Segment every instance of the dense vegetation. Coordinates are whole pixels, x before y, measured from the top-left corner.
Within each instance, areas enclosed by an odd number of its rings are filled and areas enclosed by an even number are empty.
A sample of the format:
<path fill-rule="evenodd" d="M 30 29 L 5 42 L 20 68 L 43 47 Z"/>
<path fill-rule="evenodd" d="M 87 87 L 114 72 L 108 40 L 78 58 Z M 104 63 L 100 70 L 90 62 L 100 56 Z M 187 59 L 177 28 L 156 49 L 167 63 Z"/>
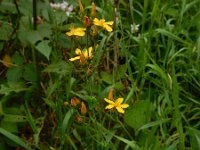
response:
<path fill-rule="evenodd" d="M 200 65 L 200 0 L 142 0 L 70 0 L 66 1 L 60 0 L 49 1 L 45 0 L 0 0 L 0 146 L 0 150 L 15 149 L 39 149 L 43 150 L 72 149 L 113 149 L 168 150 L 196 150 L 200 149 Z"/>

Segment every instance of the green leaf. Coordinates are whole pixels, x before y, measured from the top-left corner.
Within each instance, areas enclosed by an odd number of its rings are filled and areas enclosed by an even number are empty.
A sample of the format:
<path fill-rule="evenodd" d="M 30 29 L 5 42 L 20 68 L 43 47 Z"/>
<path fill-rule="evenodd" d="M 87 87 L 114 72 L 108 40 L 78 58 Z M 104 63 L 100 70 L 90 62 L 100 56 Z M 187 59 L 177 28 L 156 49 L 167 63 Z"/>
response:
<path fill-rule="evenodd" d="M 18 128 L 18 124 L 13 122 L 6 122 L 8 121 L 1 120 L 0 125 L 0 127 L 10 132 L 14 133 L 18 133 L 19 132 Z"/>
<path fill-rule="evenodd" d="M 0 127 L 0 133 L 8 138 L 14 142 L 28 150 L 31 150 L 31 146 L 30 148 L 22 139 L 15 135 L 11 133 Z"/>
<path fill-rule="evenodd" d="M 13 29 L 12 28 L 10 24 L 6 22 L 2 22 L 4 23 L 0 24 L 0 40 L 8 40 L 10 36 Z"/>
<path fill-rule="evenodd" d="M 2 120 L 2 121 L 15 123 L 18 122 L 26 122 L 27 121 L 26 116 L 19 115 L 9 114 L 5 114 L 3 119 Z"/>
<path fill-rule="evenodd" d="M 71 66 L 67 63 L 64 61 L 58 61 L 60 62 L 55 62 L 46 67 L 43 71 L 44 72 L 48 72 L 57 73 L 63 75 L 64 75 L 70 72 L 71 70 Z"/>
<path fill-rule="evenodd" d="M 124 87 L 123 83 L 119 81 L 120 82 L 116 82 L 113 86 L 116 90 L 122 90 Z"/>
<path fill-rule="evenodd" d="M 25 112 L 28 122 L 32 129 L 34 133 L 37 133 L 38 131 L 38 129 L 37 129 L 35 121 L 31 113 L 30 112 L 29 107 L 27 103 L 27 101 L 25 101 Z"/>
<path fill-rule="evenodd" d="M 136 150 L 140 149 L 138 145 L 137 145 L 135 141 L 131 141 L 122 137 L 114 135 L 114 137 L 115 137 L 126 144 L 127 146 L 132 148 L 132 149 Z"/>
<path fill-rule="evenodd" d="M 49 60 L 49 58 L 51 51 L 52 50 L 50 46 L 48 45 L 49 41 L 43 41 L 39 43 L 35 46 L 36 50 L 37 50 L 44 56 Z"/>
<path fill-rule="evenodd" d="M 188 128 L 190 138 L 191 150 L 196 150 L 200 148 L 200 131 L 194 128 L 190 127 L 191 128 Z"/>
<path fill-rule="evenodd" d="M 23 72 L 23 68 L 20 66 L 14 67 L 16 66 L 9 68 L 6 74 L 6 75 L 8 82 L 16 82 L 20 81 L 20 79 L 22 76 Z"/>
<path fill-rule="evenodd" d="M 140 127 L 138 130 L 141 130 L 146 129 L 152 127 L 157 126 L 170 121 L 172 119 L 167 118 L 169 119 L 163 119 L 151 122 Z"/>
<path fill-rule="evenodd" d="M 36 42 L 44 40 L 43 39 L 43 38 L 39 32 L 34 30 L 29 30 L 26 34 L 26 38 L 29 43 L 33 45 L 37 43 Z"/>
<path fill-rule="evenodd" d="M 17 92 L 17 93 L 22 91 L 26 91 L 29 89 L 25 87 L 24 83 L 20 82 L 16 82 L 12 83 L 12 82 L 7 85 L 2 84 L 0 88 L 0 94 L 3 94 L 8 95 L 12 92 Z"/>
<path fill-rule="evenodd" d="M 126 110 L 126 112 L 124 118 L 125 116 L 125 122 L 130 126 L 136 130 L 140 128 L 142 126 L 147 123 L 150 116 L 151 104 L 149 101 L 141 100 L 137 102 L 134 106 L 130 106 L 130 108 Z"/>
<path fill-rule="evenodd" d="M 113 83 L 112 76 L 112 75 L 106 72 L 101 72 L 101 77 L 102 81 L 107 82 L 105 83 L 112 84 Z"/>
<path fill-rule="evenodd" d="M 175 40 L 187 45 L 192 45 L 174 34 L 164 29 L 158 28 L 160 29 L 156 29 L 157 32 L 172 39 L 173 40 Z"/>
<path fill-rule="evenodd" d="M 96 108 L 97 104 L 98 104 L 98 100 L 94 97 L 90 97 L 88 100 L 89 109 L 91 110 L 95 108 Z"/>
<path fill-rule="evenodd" d="M 33 82 L 36 81 L 36 74 L 34 70 L 35 70 L 34 65 L 32 64 L 28 64 L 24 66 L 24 69 L 23 76 L 25 80 Z"/>
<path fill-rule="evenodd" d="M 45 103 L 46 104 L 53 109 L 56 109 L 56 105 L 52 100 L 45 98 L 43 98 L 43 99 Z"/>
<path fill-rule="evenodd" d="M 21 65 L 24 63 L 24 60 L 22 56 L 17 52 L 12 56 L 12 61 L 14 64 Z"/>
<path fill-rule="evenodd" d="M 50 37 L 52 33 L 51 25 L 46 23 L 42 23 L 44 24 L 39 24 L 37 27 L 37 29 L 41 37 L 42 36 L 44 38 L 50 38 Z"/>
<path fill-rule="evenodd" d="M 73 116 L 74 112 L 75 113 L 73 109 L 69 109 L 69 110 L 65 115 L 62 125 L 62 135 L 63 137 L 67 128 L 69 131 L 70 126 L 69 128 L 70 124 L 70 120 Z"/>

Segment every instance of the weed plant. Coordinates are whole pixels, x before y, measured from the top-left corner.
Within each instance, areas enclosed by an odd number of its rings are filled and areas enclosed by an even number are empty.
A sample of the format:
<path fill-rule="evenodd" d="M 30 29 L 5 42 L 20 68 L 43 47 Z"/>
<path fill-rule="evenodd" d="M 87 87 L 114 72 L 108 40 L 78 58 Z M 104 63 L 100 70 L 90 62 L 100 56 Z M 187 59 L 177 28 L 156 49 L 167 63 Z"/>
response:
<path fill-rule="evenodd" d="M 200 65 L 200 0 L 176 0 L 172 1 L 156 0 L 76 0 L 56 0 L 52 1 L 44 0 L 0 0 L 0 146 L 0 150 L 15 149 L 22 149 L 57 150 L 72 149 L 105 150 L 109 149 L 158 150 L 200 150 L 200 145 Z"/>

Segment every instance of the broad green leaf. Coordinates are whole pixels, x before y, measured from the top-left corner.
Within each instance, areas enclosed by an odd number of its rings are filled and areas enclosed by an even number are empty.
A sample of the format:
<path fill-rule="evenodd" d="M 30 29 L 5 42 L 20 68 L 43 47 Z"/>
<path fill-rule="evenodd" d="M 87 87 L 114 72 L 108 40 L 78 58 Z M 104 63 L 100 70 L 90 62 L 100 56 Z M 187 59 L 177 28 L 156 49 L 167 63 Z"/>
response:
<path fill-rule="evenodd" d="M 18 124 L 17 123 L 4 121 L 2 120 L 0 123 L 0 127 L 12 133 L 18 133 L 19 132 L 18 128 Z"/>
<path fill-rule="evenodd" d="M 28 150 L 31 150 L 31 147 L 26 144 L 21 138 L 15 135 L 0 127 L 0 133 L 8 138 L 17 144 L 18 144 Z"/>
<path fill-rule="evenodd" d="M 3 94 L 8 95 L 12 92 L 17 92 L 18 93 L 19 92 L 29 90 L 27 89 L 29 88 L 25 87 L 24 83 L 20 82 L 16 82 L 12 83 L 12 82 L 7 85 L 1 84 L 0 89 L 0 94 Z"/>
<path fill-rule="evenodd" d="M 3 0 L 5 1 L 1 1 L 0 8 L 1 11 L 5 11 L 11 13 L 17 13 L 16 10 L 15 4 L 11 1 L 9 1 Z"/>
<path fill-rule="evenodd" d="M 26 116 L 19 115 L 9 114 L 4 114 L 4 119 L 3 117 L 2 121 L 15 123 L 18 122 L 26 122 L 27 121 Z"/>
<path fill-rule="evenodd" d="M 143 100 L 141 100 L 137 102 L 134 106 L 130 106 L 128 110 L 127 108 L 124 118 L 125 116 L 125 122 L 130 126 L 136 130 L 143 126 L 143 125 L 147 124 L 148 121 L 150 117 L 151 107 L 151 103 L 149 101 Z"/>
<path fill-rule="evenodd" d="M 20 66 L 14 67 L 16 66 L 9 68 L 6 74 L 6 75 L 8 82 L 16 82 L 20 81 L 21 78 L 23 74 L 23 68 Z"/>
<path fill-rule="evenodd" d="M 20 0 L 19 3 L 19 7 L 20 13 L 22 13 L 24 15 L 28 16 L 32 16 L 32 0 Z"/>
<path fill-rule="evenodd" d="M 36 81 L 36 77 L 35 68 L 33 64 L 28 64 L 24 66 L 24 69 L 23 76 L 25 80 L 33 82 Z"/>
<path fill-rule="evenodd" d="M 43 40 L 45 38 L 50 38 L 50 37 L 52 33 L 52 26 L 51 25 L 47 23 L 42 23 L 44 24 L 40 24 L 37 26 L 37 30 L 39 33 L 41 37 L 42 35 Z"/>
<path fill-rule="evenodd" d="M 40 33 L 36 30 L 37 31 L 33 30 L 29 30 L 26 34 L 26 38 L 29 43 L 33 45 L 37 43 L 36 42 L 44 40 L 43 39 L 43 38 Z"/>
<path fill-rule="evenodd" d="M 27 39 L 27 35 L 28 35 L 32 27 L 32 21 L 30 17 L 28 16 L 22 16 L 20 20 L 19 27 L 17 34 L 17 36 L 22 44 L 25 46 L 27 46 L 29 43 Z"/>
<path fill-rule="evenodd" d="M 13 29 L 12 28 L 10 24 L 6 22 L 1 22 L 3 23 L 0 22 L 1 23 L 0 26 L 0 40 L 9 40 L 9 38 Z"/>
<path fill-rule="evenodd" d="M 20 64 L 21 66 L 24 62 L 24 60 L 22 56 L 17 52 L 12 56 L 12 63 L 13 63 L 19 66 Z"/>
<path fill-rule="evenodd" d="M 39 43 L 35 46 L 36 50 L 37 50 L 44 56 L 49 60 L 49 57 L 51 53 L 51 49 L 52 50 L 50 46 L 48 45 L 49 41 L 43 41 Z"/>
<path fill-rule="evenodd" d="M 64 61 L 58 61 L 60 62 L 55 62 L 46 67 L 43 71 L 44 72 L 48 72 L 57 73 L 63 75 L 64 75 L 70 72 L 71 70 L 71 66 L 67 63 Z"/>

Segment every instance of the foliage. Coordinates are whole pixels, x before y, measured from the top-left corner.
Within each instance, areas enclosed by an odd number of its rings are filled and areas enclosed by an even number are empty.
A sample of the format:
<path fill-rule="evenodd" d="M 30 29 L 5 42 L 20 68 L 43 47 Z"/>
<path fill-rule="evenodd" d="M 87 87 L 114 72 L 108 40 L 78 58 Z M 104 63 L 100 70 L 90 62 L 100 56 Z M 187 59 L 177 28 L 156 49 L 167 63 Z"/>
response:
<path fill-rule="evenodd" d="M 178 0 L 172 1 L 154 0 L 123 0 L 119 1 L 105 0 L 99 1 L 79 0 L 75 1 L 71 0 L 65 1 L 57 0 L 53 2 L 46 0 L 0 0 L 0 7 L 0 130 L 0 149 L 4 150 L 9 149 L 82 149 L 157 149 L 200 149 L 200 103 L 199 99 L 200 87 L 200 19 L 200 0 Z"/>

